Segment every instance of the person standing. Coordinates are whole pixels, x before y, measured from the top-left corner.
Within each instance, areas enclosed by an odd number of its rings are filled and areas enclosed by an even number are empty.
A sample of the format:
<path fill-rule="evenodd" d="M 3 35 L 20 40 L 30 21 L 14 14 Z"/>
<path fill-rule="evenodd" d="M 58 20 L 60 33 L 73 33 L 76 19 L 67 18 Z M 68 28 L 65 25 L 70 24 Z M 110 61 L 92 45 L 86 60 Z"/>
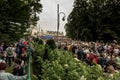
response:
<path fill-rule="evenodd" d="M 4 43 L 1 43 L 0 46 L 0 57 L 2 60 L 3 56 L 3 49 Z"/>
<path fill-rule="evenodd" d="M 14 48 L 12 44 L 6 49 L 7 57 L 7 61 L 9 65 L 10 67 L 13 59 L 13 56 Z"/>

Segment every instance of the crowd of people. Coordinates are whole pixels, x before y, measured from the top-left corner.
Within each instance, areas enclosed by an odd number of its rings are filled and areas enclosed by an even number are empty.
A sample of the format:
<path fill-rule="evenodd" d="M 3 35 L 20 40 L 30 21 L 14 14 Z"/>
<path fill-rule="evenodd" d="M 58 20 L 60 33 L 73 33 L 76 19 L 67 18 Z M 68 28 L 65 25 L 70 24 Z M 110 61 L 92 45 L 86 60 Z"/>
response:
<path fill-rule="evenodd" d="M 27 72 L 26 68 L 27 70 L 28 58 L 28 50 L 30 50 L 32 54 L 32 48 L 29 47 L 30 45 L 26 39 L 20 39 L 18 42 L 12 43 L 7 44 L 6 41 L 2 41 L 0 44 L 0 80 L 26 80 L 27 76 Z M 12 67 L 11 73 L 9 73 L 5 72 L 5 71 L 7 67 Z"/>
<path fill-rule="evenodd" d="M 72 51 L 72 55 L 78 60 L 82 60 L 81 61 L 86 63 L 91 66 L 91 65 L 96 64 L 102 65 L 101 66 L 104 72 L 109 73 L 114 73 L 117 69 L 119 72 L 120 68 L 120 46 L 115 39 L 112 43 L 95 42 L 91 42 L 77 41 L 71 41 L 73 40 L 67 41 L 59 40 L 57 44 L 59 49 L 61 49 L 61 48 L 68 51 Z M 4 41 L 0 43 L 0 80 L 26 80 L 27 76 L 26 73 L 27 73 L 26 69 L 28 62 L 28 49 L 32 54 L 34 51 L 32 46 L 30 41 L 29 43 L 27 39 L 22 39 L 17 42 L 8 44 Z M 13 69 L 11 73 L 4 72 L 7 67 L 12 67 L 12 69 Z M 29 47 L 30 46 L 32 47 Z"/>
<path fill-rule="evenodd" d="M 111 43 L 95 42 L 91 42 L 75 41 L 65 42 L 61 41 L 63 42 L 59 41 L 58 43 L 58 47 L 59 49 L 62 48 L 65 50 L 72 51 L 73 56 L 79 60 L 80 60 L 87 63 L 89 65 L 97 64 L 101 65 L 101 66 L 104 71 L 105 72 L 110 73 L 114 73 L 117 69 L 119 72 L 120 68 L 120 47 L 116 40 L 112 41 Z"/>

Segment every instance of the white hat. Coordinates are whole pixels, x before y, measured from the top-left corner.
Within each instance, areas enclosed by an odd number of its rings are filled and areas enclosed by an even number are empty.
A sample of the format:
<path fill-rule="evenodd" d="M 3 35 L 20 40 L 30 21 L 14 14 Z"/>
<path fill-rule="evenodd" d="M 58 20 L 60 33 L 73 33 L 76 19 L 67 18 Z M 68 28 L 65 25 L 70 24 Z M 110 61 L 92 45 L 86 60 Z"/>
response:
<path fill-rule="evenodd" d="M 0 60 L 0 63 L 7 63 L 3 60 Z"/>

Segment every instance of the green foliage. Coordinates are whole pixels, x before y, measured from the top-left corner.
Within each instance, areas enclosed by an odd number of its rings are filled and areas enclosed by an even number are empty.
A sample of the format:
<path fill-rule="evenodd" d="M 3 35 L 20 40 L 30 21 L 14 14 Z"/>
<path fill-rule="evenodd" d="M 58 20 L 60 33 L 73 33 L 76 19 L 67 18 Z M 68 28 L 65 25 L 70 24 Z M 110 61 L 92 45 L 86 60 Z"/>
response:
<path fill-rule="evenodd" d="M 37 76 L 33 74 L 31 78 L 31 80 L 38 80 Z"/>
<path fill-rule="evenodd" d="M 38 43 L 39 44 L 43 44 L 43 40 L 40 39 Z"/>
<path fill-rule="evenodd" d="M 36 25 L 37 22 L 39 18 L 38 17 L 36 14 L 41 12 L 42 8 L 42 5 L 40 4 L 40 0 L 0 0 L 0 38 L 3 39 L 7 39 L 11 41 L 15 41 L 24 36 L 24 33 L 27 32 L 27 29 L 30 28 L 30 25 Z"/>
<path fill-rule="evenodd" d="M 33 57 L 33 72 L 36 76 L 37 74 L 38 80 L 118 80 L 118 78 L 119 74 L 116 74 L 112 77 L 107 77 L 105 76 L 103 70 L 102 72 L 102 68 L 98 65 L 89 66 L 85 63 L 77 60 L 73 58 L 72 53 L 70 52 L 65 51 L 56 49 L 52 50 L 47 47 L 48 46 L 40 45 L 36 44 L 35 47 L 35 51 L 36 51 Z M 42 59 L 44 58 L 45 50 L 46 49 L 48 50 L 48 54 L 47 54 L 49 59 Z"/>
<path fill-rule="evenodd" d="M 39 44 L 43 44 L 43 40 L 42 40 L 38 38 L 34 38 L 34 42 L 37 42 Z"/>
<path fill-rule="evenodd" d="M 40 75 L 42 75 L 42 61 L 43 63 L 42 56 L 44 55 L 45 51 L 45 46 L 41 45 L 37 44 L 39 43 L 34 43 L 34 47 L 35 51 L 33 55 L 33 63 L 32 64 L 33 72 L 39 79 L 40 80 L 39 74 Z"/>
<path fill-rule="evenodd" d="M 120 4 L 119 0 L 75 0 L 74 2 L 74 6 L 72 7 L 74 7 L 72 11 L 69 15 L 67 24 L 65 25 L 67 36 L 68 36 L 74 39 L 74 38 L 76 39 L 80 39 L 86 41 L 84 40 L 91 41 L 102 40 L 107 42 L 108 40 L 109 42 L 112 41 L 114 39 L 115 39 L 119 40 L 120 26 Z"/>
<path fill-rule="evenodd" d="M 48 39 L 46 42 L 46 44 L 50 47 L 48 48 L 55 49 L 56 47 L 56 45 L 54 40 L 52 39 Z"/>

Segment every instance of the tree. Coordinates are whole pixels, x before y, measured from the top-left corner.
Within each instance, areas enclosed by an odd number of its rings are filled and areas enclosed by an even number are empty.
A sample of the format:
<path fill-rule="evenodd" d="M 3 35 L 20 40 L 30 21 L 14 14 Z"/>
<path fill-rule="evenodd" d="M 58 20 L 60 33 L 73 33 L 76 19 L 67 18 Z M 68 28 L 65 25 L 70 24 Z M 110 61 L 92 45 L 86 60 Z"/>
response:
<path fill-rule="evenodd" d="M 77 36 L 79 36 L 78 38 L 85 41 L 85 40 L 90 41 L 102 40 L 108 42 L 109 40 L 109 42 L 113 40 L 114 39 L 120 39 L 119 37 L 120 27 L 120 1 L 118 0 L 75 0 L 74 5 L 73 11 L 70 14 L 68 18 L 68 21 L 66 25 L 65 25 L 67 36 L 73 38 Z M 78 30 L 78 32 L 76 35 L 76 30 Z M 85 34 L 82 33 L 84 32 Z"/>
<path fill-rule="evenodd" d="M 0 38 L 2 39 L 6 39 L 12 41 L 18 40 L 20 38 L 24 36 L 24 34 L 31 25 L 36 25 L 38 20 L 39 20 L 39 16 L 38 18 L 37 13 L 40 13 L 42 10 L 42 5 L 40 4 L 40 0 L 0 0 Z"/>

